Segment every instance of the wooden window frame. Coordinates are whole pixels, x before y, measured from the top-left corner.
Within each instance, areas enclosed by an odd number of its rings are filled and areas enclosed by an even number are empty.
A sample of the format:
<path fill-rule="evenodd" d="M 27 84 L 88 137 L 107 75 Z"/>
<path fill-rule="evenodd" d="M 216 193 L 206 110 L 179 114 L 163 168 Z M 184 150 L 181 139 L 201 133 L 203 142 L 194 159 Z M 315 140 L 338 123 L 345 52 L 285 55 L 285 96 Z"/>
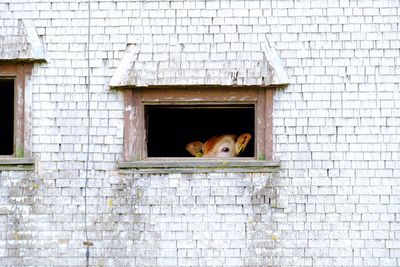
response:
<path fill-rule="evenodd" d="M 271 86 L 267 87 L 255 86 L 231 87 L 229 86 L 172 86 L 166 87 L 156 86 L 154 87 L 136 87 L 124 89 L 124 126 L 123 149 L 123 162 L 149 161 L 155 159 L 147 157 L 145 119 L 145 105 L 201 105 L 214 104 L 218 105 L 255 104 L 255 156 L 253 160 L 273 161 L 273 134 L 272 130 L 273 114 L 273 94 L 275 87 Z M 184 157 L 180 158 L 157 158 L 158 161 L 163 160 L 172 161 L 182 161 L 194 159 L 189 157 Z M 129 166 L 123 163 L 119 165 L 127 167 Z M 234 160 L 239 158 L 233 158 L 228 160 Z"/>
<path fill-rule="evenodd" d="M 31 76 L 33 65 L 32 63 L 0 63 L 0 79 L 13 79 L 14 81 L 14 147 L 12 155 L 0 155 L 0 170 L 29 170 L 33 169 L 34 160 L 31 158 L 32 154 L 31 149 L 31 135 L 30 119 L 29 121 L 30 115 L 31 103 L 26 101 L 31 101 L 30 91 L 27 87 L 27 82 Z"/>

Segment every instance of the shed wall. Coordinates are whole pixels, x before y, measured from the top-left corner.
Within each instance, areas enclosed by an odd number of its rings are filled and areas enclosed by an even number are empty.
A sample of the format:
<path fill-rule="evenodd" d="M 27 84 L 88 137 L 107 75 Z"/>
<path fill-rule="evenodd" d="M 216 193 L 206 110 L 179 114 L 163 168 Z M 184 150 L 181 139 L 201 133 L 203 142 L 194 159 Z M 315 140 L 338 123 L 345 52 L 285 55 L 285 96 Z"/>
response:
<path fill-rule="evenodd" d="M 28 85 L 32 92 L 32 154 L 37 158 L 36 171 L 0 171 L 0 266 L 69 266 L 85 264 L 85 207 L 84 192 L 86 187 L 88 237 L 94 243 L 90 255 L 90 263 L 97 266 L 400 266 L 400 260 L 400 5 L 398 0 L 333 1 L 240 0 L 200 1 L 91 1 L 90 56 L 91 73 L 90 100 L 90 138 L 88 143 L 87 62 L 88 2 L 77 1 L 7 0 L 0 3 L 0 37 L 14 34 L 19 19 L 31 18 L 38 34 L 46 49 L 48 63 L 35 63 Z M 274 158 L 281 161 L 280 174 L 183 174 L 155 175 L 119 174 L 116 163 L 123 155 L 123 92 L 109 90 L 108 84 L 129 43 L 185 43 L 194 54 L 199 53 L 204 45 L 212 42 L 227 62 L 234 59 L 234 50 L 245 49 L 240 43 L 262 43 L 268 40 L 278 50 L 291 85 L 274 93 Z M 87 143 L 90 151 L 88 183 L 85 178 Z"/>

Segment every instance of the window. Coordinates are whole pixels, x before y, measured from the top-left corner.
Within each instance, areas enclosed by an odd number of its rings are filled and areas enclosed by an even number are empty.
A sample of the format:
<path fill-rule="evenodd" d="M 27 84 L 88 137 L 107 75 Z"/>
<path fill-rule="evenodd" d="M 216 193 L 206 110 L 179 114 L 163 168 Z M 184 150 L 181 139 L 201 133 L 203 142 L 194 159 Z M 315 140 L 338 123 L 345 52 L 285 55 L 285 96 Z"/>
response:
<path fill-rule="evenodd" d="M 185 150 L 186 143 L 198 140 L 203 142 L 215 135 L 222 134 L 231 134 L 239 135 L 243 133 L 250 133 L 253 137 L 240 157 L 245 159 L 272 160 L 272 106 L 273 88 L 259 87 L 223 87 L 200 86 L 194 87 L 178 86 L 180 87 L 137 87 L 124 89 L 125 114 L 124 137 L 124 153 L 123 158 L 125 162 L 141 160 L 149 160 L 158 158 L 176 160 L 188 160 L 194 157 Z"/>
<path fill-rule="evenodd" d="M 195 141 L 200 141 L 204 142 L 216 135 L 225 134 L 234 134 L 238 136 L 244 133 L 250 133 L 254 138 L 255 112 L 255 105 L 251 104 L 243 105 L 241 104 L 235 105 L 157 105 L 144 105 L 146 124 L 147 155 L 149 158 L 154 157 L 187 157 L 191 156 L 185 148 L 186 144 Z M 242 157 L 254 157 L 254 139 L 252 138 L 244 150 L 240 155 Z"/>
<path fill-rule="evenodd" d="M 30 114 L 30 104 L 26 102 L 29 89 L 26 85 L 32 69 L 32 64 L 21 64 L 0 64 L 0 108 L 1 114 L 0 121 L 2 128 L 0 135 L 2 141 L 0 149 L 0 155 L 2 158 L 7 157 L 22 158 L 31 157 L 30 144 L 30 138 L 31 134 L 29 125 L 28 114 Z"/>
<path fill-rule="evenodd" d="M 2 144 L 0 147 L 0 155 L 10 155 L 14 154 L 14 79 L 0 79 L 0 114 L 2 114 L 0 118 L 0 125 L 2 125 L 2 131 L 0 131 L 0 140 L 2 140 Z"/>

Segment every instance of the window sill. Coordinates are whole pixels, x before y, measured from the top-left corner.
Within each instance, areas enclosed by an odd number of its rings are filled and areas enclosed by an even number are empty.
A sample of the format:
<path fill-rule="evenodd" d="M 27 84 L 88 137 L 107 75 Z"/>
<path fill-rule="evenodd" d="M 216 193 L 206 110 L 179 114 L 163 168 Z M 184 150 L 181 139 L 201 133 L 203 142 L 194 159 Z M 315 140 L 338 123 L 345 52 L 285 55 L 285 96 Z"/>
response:
<path fill-rule="evenodd" d="M 0 171 L 33 171 L 35 168 L 35 160 L 32 158 L 21 158 L 3 157 L 5 158 L 0 157 Z"/>
<path fill-rule="evenodd" d="M 119 162 L 118 164 L 118 168 L 121 173 L 151 173 L 155 174 L 166 173 L 194 173 L 217 172 L 224 172 L 228 173 L 237 172 L 245 173 L 254 172 L 275 173 L 279 171 L 280 166 L 280 162 L 276 161 L 272 161 L 256 160 L 252 158 L 230 159 L 199 159 L 193 158 L 189 159 L 175 158 L 159 158 L 155 159 L 151 159 L 139 161 Z"/>

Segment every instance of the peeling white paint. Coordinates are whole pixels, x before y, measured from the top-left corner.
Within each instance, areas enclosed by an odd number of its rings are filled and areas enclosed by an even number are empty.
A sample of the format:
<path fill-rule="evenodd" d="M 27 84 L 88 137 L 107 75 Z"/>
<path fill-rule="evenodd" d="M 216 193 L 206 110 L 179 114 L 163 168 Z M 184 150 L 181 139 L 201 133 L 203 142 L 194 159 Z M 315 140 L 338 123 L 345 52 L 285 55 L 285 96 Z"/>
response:
<path fill-rule="evenodd" d="M 38 62 L 48 61 L 44 46 L 38 35 L 35 27 L 32 21 L 28 19 L 13 19 L 14 23 L 12 23 L 13 27 L 7 32 L 0 32 L 0 60 L 21 61 L 40 61 Z"/>
<path fill-rule="evenodd" d="M 136 61 L 139 54 L 139 49 L 137 45 L 133 44 L 128 44 L 127 47 L 126 51 L 122 59 L 111 80 L 109 85 L 110 87 L 114 87 L 130 85 L 135 84 L 135 80 L 133 77 L 134 73 L 131 72 L 131 69 L 133 69 L 135 65 L 135 61 Z"/>
<path fill-rule="evenodd" d="M 285 70 L 284 71 L 283 63 L 277 52 L 275 48 L 271 46 L 269 41 L 267 37 L 266 36 L 266 41 L 262 46 L 263 51 L 268 63 L 272 68 L 273 72 L 273 80 L 270 82 L 277 85 L 280 84 L 289 84 L 289 78 Z"/>
<path fill-rule="evenodd" d="M 43 59 L 47 61 L 47 59 L 44 47 L 41 41 L 38 36 L 36 29 L 32 21 L 24 19 L 22 21 L 25 28 L 26 35 L 27 41 L 28 41 L 30 45 L 31 51 L 30 50 L 33 59 Z"/>
<path fill-rule="evenodd" d="M 117 87 L 134 86 L 191 85 L 223 85 L 227 86 L 234 85 L 244 86 L 257 85 L 267 86 L 268 85 L 287 85 L 289 80 L 276 50 L 267 43 L 261 43 L 257 45 L 244 45 L 253 51 L 240 51 L 236 52 L 236 58 L 221 57 L 220 52 L 210 47 L 207 53 L 195 53 L 181 48 L 185 44 L 173 45 L 167 45 L 165 50 L 160 51 L 157 43 L 147 44 L 132 44 L 128 45 L 124 55 L 109 84 L 111 88 Z M 165 52 L 169 55 L 166 59 Z M 170 51 L 179 51 L 173 53 Z"/>

